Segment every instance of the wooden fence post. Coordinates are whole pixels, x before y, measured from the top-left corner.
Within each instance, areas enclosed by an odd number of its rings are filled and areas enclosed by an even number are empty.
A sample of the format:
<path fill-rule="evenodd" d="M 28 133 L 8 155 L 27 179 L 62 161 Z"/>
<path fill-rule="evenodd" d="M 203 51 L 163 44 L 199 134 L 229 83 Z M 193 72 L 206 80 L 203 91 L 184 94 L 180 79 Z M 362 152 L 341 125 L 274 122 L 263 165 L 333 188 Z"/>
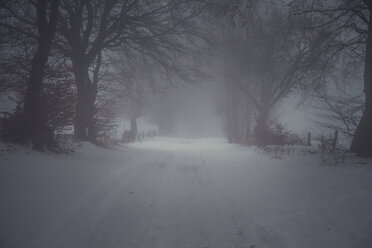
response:
<path fill-rule="evenodd" d="M 308 132 L 307 139 L 307 146 L 311 146 L 311 132 Z"/>
<path fill-rule="evenodd" d="M 321 135 L 321 152 L 324 153 L 325 149 L 325 142 L 324 137 L 325 136 Z"/>
<path fill-rule="evenodd" d="M 335 150 L 337 144 L 338 136 L 338 132 L 336 129 L 335 132 L 332 142 L 332 147 L 330 153 L 334 151 L 332 150 Z"/>

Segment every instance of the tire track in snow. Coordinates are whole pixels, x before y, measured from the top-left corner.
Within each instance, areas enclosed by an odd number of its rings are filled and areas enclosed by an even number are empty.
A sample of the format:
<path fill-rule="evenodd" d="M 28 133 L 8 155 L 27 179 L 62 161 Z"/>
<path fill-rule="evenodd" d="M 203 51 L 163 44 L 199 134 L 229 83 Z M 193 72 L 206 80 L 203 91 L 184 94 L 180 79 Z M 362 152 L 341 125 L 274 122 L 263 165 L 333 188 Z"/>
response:
<path fill-rule="evenodd" d="M 209 159 L 204 158 L 209 156 L 205 153 L 201 152 L 199 154 L 201 160 L 204 161 L 205 167 L 208 172 L 206 174 L 208 182 L 213 182 L 213 184 L 205 184 L 205 186 L 211 194 L 210 195 L 215 197 L 214 201 L 219 203 L 224 208 L 225 222 L 228 226 L 225 234 L 227 243 L 227 247 L 242 248 L 250 247 L 255 248 L 265 247 L 276 248 L 284 248 L 288 247 L 282 237 L 274 232 L 269 230 L 255 221 L 253 217 L 247 213 L 247 209 L 238 206 L 239 200 L 236 195 L 231 195 L 226 188 L 226 184 L 221 183 L 221 182 L 215 174 L 219 168 L 213 169 L 213 165 Z M 225 161 L 227 167 L 229 161 Z M 226 247 L 225 245 L 220 247 Z"/>
<path fill-rule="evenodd" d="M 52 218 L 41 233 L 31 242 L 24 247 L 45 247 L 46 243 L 48 247 L 59 247 L 60 244 L 65 244 L 69 247 L 91 247 L 92 235 L 99 229 L 98 233 L 103 233 L 105 228 L 110 223 L 102 224 L 106 221 L 105 218 L 113 209 L 115 205 L 120 203 L 120 198 L 130 197 L 131 187 L 140 181 L 141 175 L 154 163 L 146 157 L 145 160 L 142 159 L 126 166 L 116 168 L 101 180 L 92 188 L 85 192 L 78 198 L 66 209 Z M 101 247 L 96 242 L 92 247 Z"/>

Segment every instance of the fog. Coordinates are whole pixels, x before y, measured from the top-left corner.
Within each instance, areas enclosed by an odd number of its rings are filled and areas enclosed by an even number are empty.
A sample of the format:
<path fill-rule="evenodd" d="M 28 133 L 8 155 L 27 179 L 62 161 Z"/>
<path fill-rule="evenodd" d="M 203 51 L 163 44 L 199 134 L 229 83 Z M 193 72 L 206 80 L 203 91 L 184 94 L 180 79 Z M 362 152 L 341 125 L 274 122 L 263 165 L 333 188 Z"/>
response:
<path fill-rule="evenodd" d="M 218 102 L 218 93 L 217 91 L 218 87 L 217 83 L 211 82 L 195 86 L 186 86 L 182 88 L 175 89 L 164 95 L 157 97 L 153 100 L 153 105 L 159 105 L 160 109 L 163 105 L 172 106 L 171 110 L 168 113 L 170 116 L 172 123 L 169 132 L 165 135 L 188 137 L 222 137 L 224 136 L 221 123 L 221 116 L 218 112 L 217 104 Z"/>
<path fill-rule="evenodd" d="M 16 3 L 7 2 L 2 6 L 1 75 L 2 88 L 0 92 L 4 121 L 4 140 L 20 143 L 31 142 L 37 150 L 50 149 L 49 144 L 58 142 L 57 135 L 72 134 L 80 140 L 106 145 L 120 139 L 132 142 L 151 133 L 179 137 L 225 137 L 230 143 L 261 146 L 274 145 L 304 144 L 309 134 L 317 139 L 337 133 L 339 144 L 360 155 L 367 156 L 371 150 L 366 136 L 369 117 L 362 118 L 369 110 L 369 91 L 363 91 L 368 80 L 366 68 L 366 32 L 368 25 L 364 22 L 367 11 L 355 16 L 349 12 L 337 20 L 338 8 L 332 9 L 332 15 L 322 15 L 323 8 L 345 4 L 330 0 L 324 7 L 319 1 L 266 1 L 246 0 L 229 3 L 222 1 L 207 0 L 196 3 L 192 0 L 183 2 L 176 1 L 162 3 L 138 3 L 128 6 L 129 12 L 124 11 L 126 2 L 114 1 L 112 6 L 103 6 L 99 3 L 83 3 L 80 10 L 71 3 L 47 3 L 42 10 L 33 3 L 19 10 Z M 50 33 L 41 31 L 46 27 L 34 22 L 38 15 L 50 21 Z M 47 44 L 38 44 L 36 36 Z M 101 15 L 105 7 L 109 16 Z M 53 21 L 53 14 L 61 19 Z M 360 8 L 358 4 L 347 9 Z M 19 32 L 23 24 L 25 31 Z"/>
<path fill-rule="evenodd" d="M 372 242 L 372 0 L 40 0 L 0 0 L 0 248 L 297 248 L 371 248 Z"/>

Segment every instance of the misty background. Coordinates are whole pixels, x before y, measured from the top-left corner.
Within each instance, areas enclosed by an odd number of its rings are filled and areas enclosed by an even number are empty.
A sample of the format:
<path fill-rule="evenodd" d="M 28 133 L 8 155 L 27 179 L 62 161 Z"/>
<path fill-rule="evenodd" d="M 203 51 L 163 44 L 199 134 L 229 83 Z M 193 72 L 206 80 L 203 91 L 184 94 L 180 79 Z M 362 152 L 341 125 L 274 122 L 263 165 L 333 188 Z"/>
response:
<path fill-rule="evenodd" d="M 372 248 L 372 0 L 0 0 L 0 248 L 11 248 L 255 248 Z"/>

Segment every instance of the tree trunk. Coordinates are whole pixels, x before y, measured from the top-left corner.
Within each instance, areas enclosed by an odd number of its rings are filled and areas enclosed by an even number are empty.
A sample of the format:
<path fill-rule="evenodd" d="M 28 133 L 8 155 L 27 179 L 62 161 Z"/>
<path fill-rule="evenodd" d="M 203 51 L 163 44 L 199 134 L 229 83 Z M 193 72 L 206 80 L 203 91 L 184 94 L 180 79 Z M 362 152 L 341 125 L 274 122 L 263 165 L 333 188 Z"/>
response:
<path fill-rule="evenodd" d="M 359 156 L 372 157 L 372 29 L 371 16 L 370 18 L 368 29 L 368 34 L 366 48 L 365 64 L 364 73 L 364 84 L 365 102 L 365 106 L 362 117 L 353 136 L 352 142 L 350 150 L 355 153 Z"/>
<path fill-rule="evenodd" d="M 45 69 L 51 48 L 51 46 L 56 30 L 56 28 L 58 13 L 59 0 L 52 1 L 53 2 L 49 16 L 49 24 L 47 21 L 48 11 L 47 13 L 48 5 L 48 0 L 39 0 L 37 3 L 38 31 L 39 33 L 37 50 L 31 63 L 31 70 L 24 99 L 23 112 L 22 134 L 24 141 L 31 140 L 35 143 L 40 143 L 39 136 L 43 136 L 38 132 L 44 129 L 39 126 L 43 125 L 43 114 L 40 106 L 42 91 L 42 87 Z"/>
<path fill-rule="evenodd" d="M 260 111 L 259 116 L 257 120 L 257 124 L 255 128 L 255 130 L 256 142 L 257 146 L 263 146 L 268 145 L 269 141 L 269 137 L 268 118 L 268 112 L 266 109 Z"/>
<path fill-rule="evenodd" d="M 33 136 L 33 132 L 39 123 L 41 117 L 39 112 L 40 108 L 39 108 L 41 97 L 42 87 L 42 83 L 44 75 L 44 69 L 46 62 L 48 58 L 49 49 L 41 44 L 45 42 L 41 42 L 32 61 L 31 71 L 27 86 L 24 102 L 23 114 L 24 120 L 24 128 L 25 135 Z"/>
<path fill-rule="evenodd" d="M 239 98 L 235 84 L 229 81 L 225 83 L 225 86 L 227 94 L 226 117 L 227 118 L 226 122 L 227 126 L 226 129 L 229 143 L 233 143 L 235 144 L 240 143 L 241 139 L 240 134 L 240 126 L 238 110 L 238 102 Z"/>
<path fill-rule="evenodd" d="M 138 130 L 137 123 L 137 119 L 136 117 L 132 117 L 130 121 L 131 129 L 132 138 L 131 136 L 131 142 L 135 142 L 137 137 Z"/>
<path fill-rule="evenodd" d="M 90 78 L 89 73 L 89 68 L 90 62 L 86 63 L 86 56 L 82 55 L 76 55 L 72 58 L 73 66 L 73 70 L 75 78 L 77 89 L 77 103 L 75 115 L 74 130 L 74 134 L 78 139 L 88 141 L 95 143 L 96 141 L 96 134 L 97 134 L 95 117 L 96 109 L 95 105 L 98 91 L 99 75 L 101 64 L 102 57 L 100 52 L 97 57 L 97 62 L 94 69 L 93 74 L 93 79 Z"/>
<path fill-rule="evenodd" d="M 74 131 L 75 136 L 80 140 L 91 141 L 95 141 L 96 134 L 95 129 L 95 120 L 94 116 L 95 110 L 95 96 L 90 87 L 86 87 L 85 90 L 78 90 L 78 98 L 75 116 Z"/>
<path fill-rule="evenodd" d="M 236 106 L 230 102 L 228 108 L 227 119 L 228 117 L 227 124 L 227 131 L 229 143 L 231 143 L 235 144 L 239 143 L 239 131 L 240 131 L 238 126 L 237 113 Z"/>
<path fill-rule="evenodd" d="M 97 92 L 89 77 L 88 71 L 88 67 L 86 67 L 82 61 L 76 62 L 76 59 L 73 65 L 74 72 L 77 88 L 77 103 L 75 115 L 74 129 L 74 133 L 77 138 L 81 140 L 90 141 L 94 142 L 96 137 L 95 122 L 95 104 Z"/>
<path fill-rule="evenodd" d="M 133 117 L 134 118 L 131 118 L 130 122 L 131 128 L 131 130 L 134 136 L 136 136 L 138 131 L 137 124 L 137 118 Z"/>
<path fill-rule="evenodd" d="M 244 116 L 244 120 L 242 123 L 242 132 L 240 136 L 241 138 L 241 142 L 244 144 L 248 144 L 249 142 L 249 138 L 251 131 L 251 113 L 250 106 L 247 106 L 247 110 Z"/>

